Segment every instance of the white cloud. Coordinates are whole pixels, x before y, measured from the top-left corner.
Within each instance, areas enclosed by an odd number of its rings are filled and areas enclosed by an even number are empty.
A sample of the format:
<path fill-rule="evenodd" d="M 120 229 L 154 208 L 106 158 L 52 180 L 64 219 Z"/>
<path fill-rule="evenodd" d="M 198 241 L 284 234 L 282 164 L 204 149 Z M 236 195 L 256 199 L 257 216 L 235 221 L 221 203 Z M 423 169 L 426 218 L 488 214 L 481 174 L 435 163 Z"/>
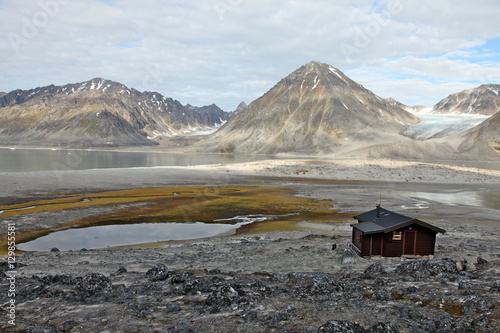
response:
<path fill-rule="evenodd" d="M 0 55 L 0 91 L 87 80 L 97 76 L 112 79 L 138 89 L 156 90 L 164 95 L 195 105 L 215 103 L 230 111 L 243 99 L 248 103 L 269 89 L 279 80 L 300 66 L 312 60 L 327 62 L 349 73 L 357 69 L 378 68 L 378 76 L 361 76 L 354 78 L 368 87 L 374 79 L 393 90 L 392 96 L 406 96 L 412 78 L 437 93 L 454 86 L 464 86 L 475 77 L 494 72 L 492 80 L 498 80 L 498 50 L 489 50 L 488 63 L 476 60 L 483 54 L 476 49 L 489 39 L 500 37 L 497 23 L 500 12 L 500 3 L 496 0 L 459 1 L 443 0 L 384 0 L 375 2 L 367 0 L 350 1 L 306 0 L 287 1 L 241 0 L 142 1 L 122 0 L 113 1 L 39 0 L 23 1 L 5 0 L 0 3 Z M 428 100 L 428 95 L 421 95 L 420 100 Z M 346 45 L 352 47 L 346 55 Z"/>
<path fill-rule="evenodd" d="M 430 78 L 438 78 L 444 81 L 473 81 L 481 83 L 496 82 L 500 81 L 500 63 L 496 66 L 487 66 L 480 63 L 471 63 L 464 59 L 451 59 L 446 55 L 444 56 L 428 58 L 420 58 L 412 56 L 403 57 L 390 62 L 386 67 L 393 70 L 395 72 L 412 75 L 423 76 Z"/>
<path fill-rule="evenodd" d="M 446 96 L 461 91 L 474 88 L 480 84 L 474 83 L 458 81 L 452 81 L 434 82 L 430 80 L 418 77 L 404 76 L 373 67 L 364 67 L 353 70 L 346 71 L 346 74 L 356 81 L 361 82 L 363 86 L 383 98 L 391 97 L 407 105 L 422 105 L 427 107 L 431 107 Z"/>

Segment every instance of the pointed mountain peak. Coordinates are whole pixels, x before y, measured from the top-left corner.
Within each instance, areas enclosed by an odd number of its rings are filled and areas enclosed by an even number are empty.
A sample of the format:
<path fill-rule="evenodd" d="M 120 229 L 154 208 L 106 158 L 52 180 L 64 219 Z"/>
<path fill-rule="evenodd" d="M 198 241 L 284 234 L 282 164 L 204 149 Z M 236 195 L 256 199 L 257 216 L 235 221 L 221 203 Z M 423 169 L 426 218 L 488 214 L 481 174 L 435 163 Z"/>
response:
<path fill-rule="evenodd" d="M 302 66 L 283 79 L 267 92 L 249 105 L 245 112 L 240 112 L 203 143 L 209 148 L 218 152 L 265 153 L 313 151 L 331 152 L 349 143 L 355 142 L 361 146 L 379 140 L 386 140 L 390 136 L 397 136 L 406 126 L 418 122 L 418 118 L 398 107 L 390 105 L 374 94 L 353 81 L 333 66 L 314 61 Z"/>
<path fill-rule="evenodd" d="M 288 89 L 297 88 L 302 93 L 310 92 L 311 93 L 321 93 L 338 94 L 340 90 L 352 89 L 357 90 L 361 90 L 368 92 L 365 88 L 355 82 L 348 77 L 340 70 L 330 65 L 316 61 L 312 61 L 302 66 L 280 81 L 276 86 L 286 87 Z"/>
<path fill-rule="evenodd" d="M 234 112 L 237 113 L 241 112 L 247 109 L 248 105 L 243 101 L 242 102 L 241 101 Z"/>

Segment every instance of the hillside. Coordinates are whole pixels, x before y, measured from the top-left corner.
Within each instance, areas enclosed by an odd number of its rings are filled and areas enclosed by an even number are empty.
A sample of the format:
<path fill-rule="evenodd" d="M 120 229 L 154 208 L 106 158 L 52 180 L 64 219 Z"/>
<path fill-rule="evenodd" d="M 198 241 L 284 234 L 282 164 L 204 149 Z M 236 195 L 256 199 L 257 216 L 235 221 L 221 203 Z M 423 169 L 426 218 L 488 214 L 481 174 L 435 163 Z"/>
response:
<path fill-rule="evenodd" d="M 382 99 L 350 79 L 339 70 L 327 64 L 311 61 L 284 78 L 265 94 L 250 104 L 246 110 L 238 114 L 231 119 L 215 133 L 208 137 L 203 143 L 203 148 L 211 151 L 231 153 L 263 153 L 272 154 L 282 152 L 294 152 L 310 154 L 319 153 L 333 153 L 345 146 L 364 145 L 394 140 L 394 137 L 400 137 L 400 132 L 408 126 L 419 122 L 418 118 L 400 107 Z"/>
<path fill-rule="evenodd" d="M 492 151 L 491 155 L 495 157 L 495 150 L 497 154 L 496 156 L 500 156 L 500 111 L 491 117 L 475 127 L 467 131 L 462 137 L 463 142 L 460 147 L 460 149 L 465 151 L 477 149 L 478 144 L 484 147 L 482 148 L 488 150 L 489 147 Z"/>
<path fill-rule="evenodd" d="M 121 146 L 154 145 L 163 138 L 167 138 L 193 131 L 219 126 L 230 118 L 232 113 L 226 113 L 215 105 L 196 107 L 189 105 L 184 106 L 179 102 L 155 92 L 140 92 L 117 82 L 97 78 L 86 82 L 58 86 L 53 85 L 27 90 L 15 90 L 0 97 L 0 144 L 7 145 L 66 146 Z"/>

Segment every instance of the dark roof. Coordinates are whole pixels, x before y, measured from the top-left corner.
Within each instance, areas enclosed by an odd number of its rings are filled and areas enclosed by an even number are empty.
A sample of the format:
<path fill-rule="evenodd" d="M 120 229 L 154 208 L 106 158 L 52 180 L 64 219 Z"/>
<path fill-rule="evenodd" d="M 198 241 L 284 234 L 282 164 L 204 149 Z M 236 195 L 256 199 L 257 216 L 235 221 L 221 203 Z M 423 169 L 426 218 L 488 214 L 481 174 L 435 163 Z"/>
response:
<path fill-rule="evenodd" d="M 354 216 L 360 223 L 354 224 L 351 226 L 367 234 L 379 233 L 382 232 L 387 233 L 413 224 L 417 224 L 434 231 L 443 233 L 446 231 L 430 224 L 411 217 L 406 216 L 390 211 L 379 206 L 377 208 L 373 210 Z"/>

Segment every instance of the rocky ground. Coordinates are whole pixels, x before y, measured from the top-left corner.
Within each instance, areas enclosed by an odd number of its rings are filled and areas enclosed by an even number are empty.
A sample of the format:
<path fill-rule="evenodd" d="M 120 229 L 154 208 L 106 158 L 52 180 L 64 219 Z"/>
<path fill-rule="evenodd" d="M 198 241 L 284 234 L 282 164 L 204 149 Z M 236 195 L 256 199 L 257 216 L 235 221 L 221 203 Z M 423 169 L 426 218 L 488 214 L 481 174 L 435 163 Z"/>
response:
<path fill-rule="evenodd" d="M 65 191 L 69 193 L 87 193 L 108 190 L 142 187 L 203 184 L 266 184 L 294 189 L 297 195 L 325 199 L 346 216 L 371 209 L 380 201 L 385 208 L 428 221 L 448 231 L 437 239 L 435 258 L 358 258 L 348 248 L 352 219 L 331 223 L 301 222 L 302 231 L 275 231 L 262 234 L 239 234 L 215 238 L 163 243 L 160 247 L 129 247 L 110 249 L 39 253 L 25 253 L 16 257 L 17 267 L 9 268 L 3 255 L 0 266 L 0 330 L 18 332 L 500 332 L 500 230 L 498 224 L 498 172 L 464 171 L 444 167 L 405 165 L 333 166 L 295 163 L 286 169 L 272 165 L 250 172 L 220 167 L 216 170 L 154 168 L 148 169 L 94 170 L 0 175 L 0 198 L 5 204 L 49 198 Z M 35 226 L 46 228 L 61 222 L 120 208 L 120 205 L 47 213 L 27 214 L 13 220 L 4 219 L 2 223 L 14 222 L 18 230 Z M 332 182 L 328 179 L 363 179 L 376 172 L 371 182 Z M 10 303 L 15 300 L 15 325 L 9 324 Z M 303 176 L 323 178 L 316 181 Z M 400 182 L 389 182 L 392 176 Z M 8 294 L 12 288 L 15 298 Z"/>
<path fill-rule="evenodd" d="M 20 257 L 15 278 L 16 296 L 16 326 L 2 325 L 3 330 L 31 332 L 498 332 L 500 328 L 500 250 L 498 229 L 482 225 L 470 226 L 442 223 L 449 232 L 439 237 L 436 257 L 411 259 L 385 258 L 361 259 L 347 249 L 348 224 L 336 224 L 332 231 L 320 232 L 322 226 L 308 231 L 278 232 L 253 236 L 234 236 L 193 241 L 173 242 L 159 248 L 133 248 L 42 253 L 27 253 Z M 7 290 L 11 281 L 4 263 L 0 281 L 1 290 Z M 6 293 L 1 293 L 0 303 L 5 304 L 9 301 Z M 8 314 L 3 306 L 1 315 L 5 319 Z"/>

